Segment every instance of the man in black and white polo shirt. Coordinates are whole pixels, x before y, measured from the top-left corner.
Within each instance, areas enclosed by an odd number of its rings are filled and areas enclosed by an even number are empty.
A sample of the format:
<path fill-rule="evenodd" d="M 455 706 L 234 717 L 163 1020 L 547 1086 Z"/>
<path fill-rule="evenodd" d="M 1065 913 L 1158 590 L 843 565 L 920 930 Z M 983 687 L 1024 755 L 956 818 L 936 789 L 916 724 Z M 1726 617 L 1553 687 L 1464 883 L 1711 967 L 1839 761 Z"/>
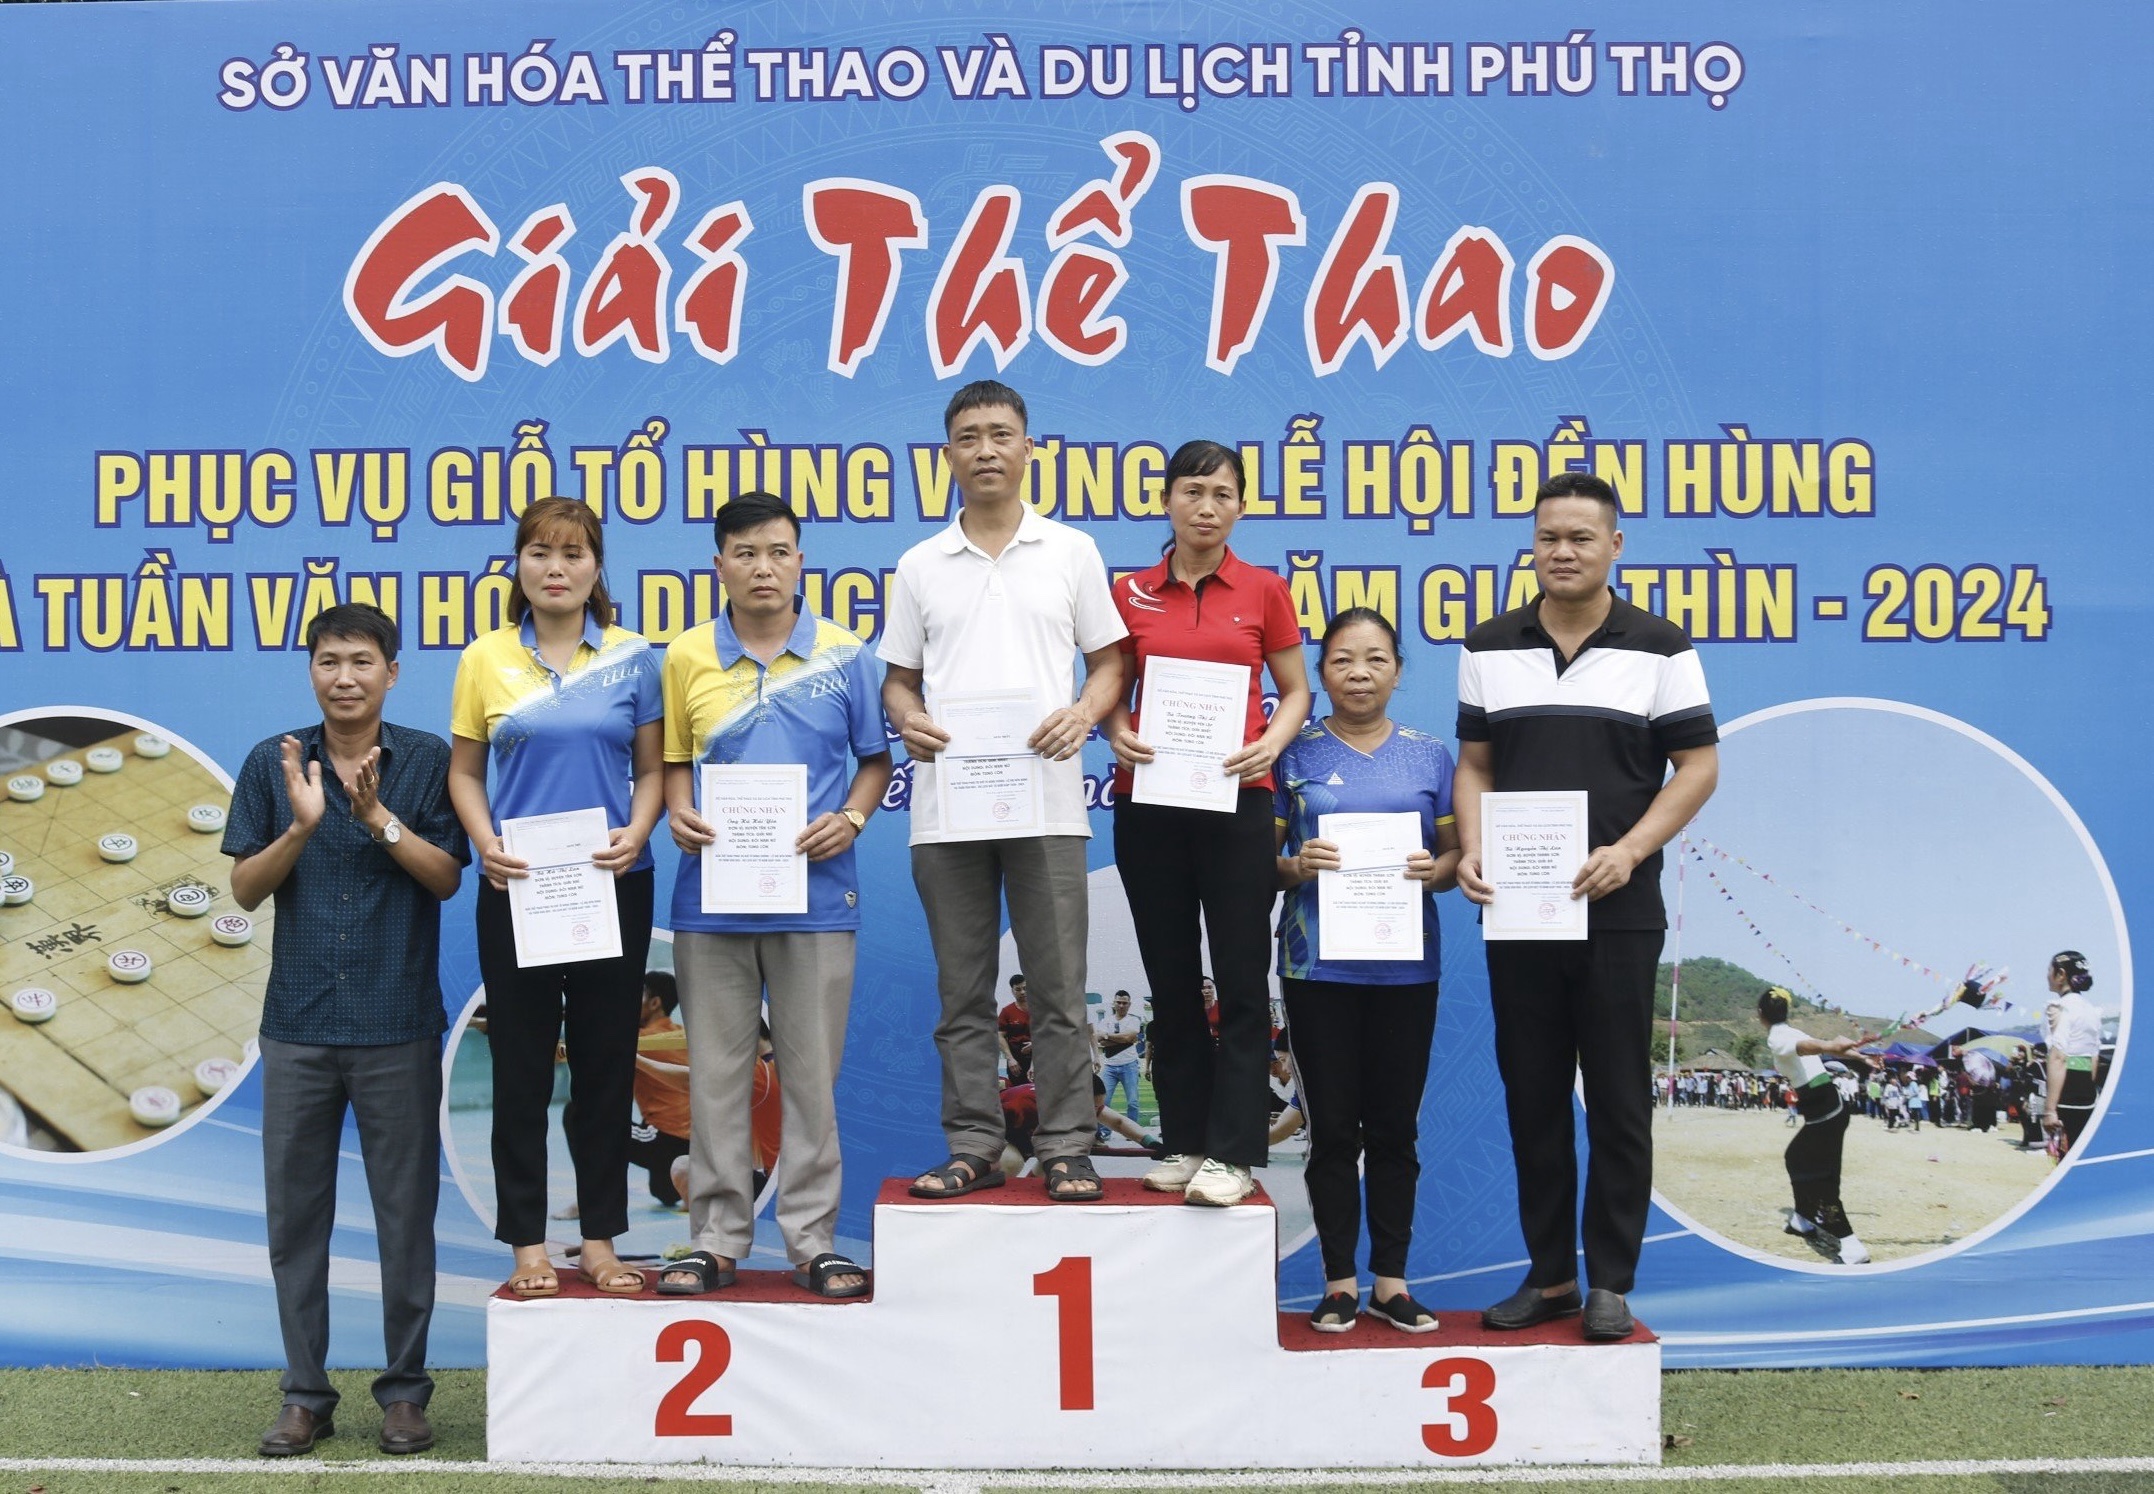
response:
<path fill-rule="evenodd" d="M 1573 895 L 1592 900 L 1584 941 L 1492 941 L 1486 944 L 1499 1069 L 1504 1079 L 1522 1222 L 1532 1266 L 1520 1291 L 1483 1313 L 1490 1329 L 1518 1329 L 1583 1310 L 1586 1339 L 1619 1340 L 1633 1328 L 1626 1301 L 1640 1253 L 1651 1187 L 1650 1035 L 1654 981 L 1666 925 L 1660 892 L 1661 848 L 1707 801 L 1717 782 L 1717 732 L 1699 658 L 1679 628 L 1616 597 L 1606 582 L 1623 545 L 1613 490 L 1591 474 L 1564 472 L 1536 493 L 1534 562 L 1542 596 L 1479 627 L 1466 639 L 1460 659 L 1458 733 L 1462 745 L 1453 789 L 1463 853 L 1458 882 L 1469 899 L 1486 905 L 1495 893 L 1481 875 L 1480 796 L 1485 791 L 1586 790 L 1590 851 L 1573 884 Z M 1583 1074 L 1589 1152 L 1582 1232 L 1589 1294 L 1581 1305 L 1575 1260 L 1579 1235 L 1572 1093 L 1575 1074 Z"/>

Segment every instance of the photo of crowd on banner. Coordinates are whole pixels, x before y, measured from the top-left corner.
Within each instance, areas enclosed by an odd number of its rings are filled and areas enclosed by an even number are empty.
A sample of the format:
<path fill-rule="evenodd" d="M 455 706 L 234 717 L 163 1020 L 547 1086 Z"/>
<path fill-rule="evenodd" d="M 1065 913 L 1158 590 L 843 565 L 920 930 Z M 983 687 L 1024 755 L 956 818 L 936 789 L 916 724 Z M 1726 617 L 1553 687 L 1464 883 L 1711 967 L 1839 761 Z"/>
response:
<path fill-rule="evenodd" d="M 1668 879 L 1677 912 L 1669 959 L 1658 974 L 1654 1072 L 1656 1185 L 1664 1201 L 1697 1228 L 1764 1259 L 1822 1269 L 1912 1262 L 1965 1243 L 2017 1214 L 2077 1154 L 2109 1083 L 2127 1005 L 2103 880 L 2091 850 L 2022 770 L 1958 732 L 1908 713 L 1842 709 L 1791 714 L 1729 734 L 1731 763 L 1757 754 L 1779 800 L 1768 806 L 1746 775 L 1678 838 Z M 1940 810 L 1953 801 L 1985 803 L 2038 870 L 2026 883 L 1992 890 L 1953 874 L 1968 852 L 1961 828 Z M 1937 946 L 2033 955 L 2034 978 L 2001 959 L 1948 965 L 1910 953 L 1918 941 Z M 1940 784 L 1934 805 L 1897 787 L 1917 767 Z M 1831 853 L 1831 846 L 1891 846 L 1890 858 Z M 1864 761 L 1864 780 L 1893 788 L 1851 786 L 1842 761 Z M 1806 806 L 1800 826 L 1785 814 L 1788 802 Z"/>
<path fill-rule="evenodd" d="M 1497 1333 L 1572 1319 L 1585 1342 L 1622 1342 L 1656 1176 L 1679 1208 L 1706 1159 L 1668 1151 L 1707 1114 L 1745 1126 L 1736 1172 L 1793 1246 L 1851 1265 L 1909 1244 L 1865 1215 L 1872 1142 L 2013 1126 L 2041 1167 L 2078 1144 L 2103 1082 L 2115 1010 L 2092 1004 L 2112 950 L 2058 953 L 2041 1003 L 1984 975 L 1888 1030 L 1836 1031 L 1801 975 L 1743 973 L 1743 1057 L 1675 1052 L 1673 1001 L 1701 999 L 1697 945 L 1666 960 L 1668 883 L 1725 893 L 1746 867 L 1696 822 L 1720 782 L 1720 736 L 1700 659 L 1684 632 L 1609 589 L 1624 543 L 1614 491 L 1596 476 L 1560 471 L 1539 488 L 1530 525 L 1537 594 L 1464 639 L 1454 720 L 1393 720 L 1390 704 L 1411 661 L 1391 620 L 1361 606 L 1332 615 L 1309 650 L 1285 581 L 1233 552 L 1244 474 L 1231 446 L 1190 440 L 1166 466 L 1159 559 L 1113 581 L 1091 537 L 1027 505 L 1028 411 L 1015 389 L 981 380 L 948 401 L 943 448 L 962 503 L 946 529 L 899 555 L 876 644 L 802 606 L 802 525 L 786 502 L 748 492 L 718 511 L 712 564 L 726 604 L 661 649 L 620 626 L 606 586 L 604 529 L 585 503 L 544 497 L 519 514 L 508 622 L 463 650 L 450 700 L 384 711 L 398 678 L 398 625 L 363 603 L 323 610 L 305 632 L 316 719 L 260 741 L 240 769 L 221 843 L 237 908 L 275 907 L 259 1023 L 268 1232 L 288 1369 L 265 1456 L 306 1452 L 332 1430 L 338 1397 L 325 1372 L 335 1160 L 347 1113 L 356 1121 L 376 1214 L 387 1364 L 374 1386 L 387 1451 L 425 1448 L 445 1019 L 437 967 L 441 909 L 475 865 L 480 976 L 446 1067 L 451 1162 L 504 1248 L 504 1297 L 707 1295 L 736 1286 L 765 1212 L 804 1299 L 864 1299 L 874 1281 L 835 1236 L 843 1178 L 836 1104 L 861 924 L 894 897 L 918 896 L 936 971 L 941 1148 L 905 1185 L 929 1204 L 1004 1188 L 1077 1209 L 1136 1188 L 1219 1211 L 1292 1187 L 1320 1246 L 1325 1282 L 1313 1329 L 1435 1331 L 1407 1279 L 1442 954 L 1438 898 L 1455 891 L 1480 920 L 1528 1269 L 1479 1319 Z M 862 886 L 853 848 L 886 798 L 898 746 L 910 761 L 911 890 Z M 1114 756 L 1113 867 L 1089 877 L 1081 749 L 1097 733 Z M 1136 959 L 1105 982 L 1088 950 L 1109 900 Z M 0 1061 L 10 1079 L 30 1021 L 19 1008 Z M 655 906 L 659 855 L 678 858 L 670 907 Z"/>

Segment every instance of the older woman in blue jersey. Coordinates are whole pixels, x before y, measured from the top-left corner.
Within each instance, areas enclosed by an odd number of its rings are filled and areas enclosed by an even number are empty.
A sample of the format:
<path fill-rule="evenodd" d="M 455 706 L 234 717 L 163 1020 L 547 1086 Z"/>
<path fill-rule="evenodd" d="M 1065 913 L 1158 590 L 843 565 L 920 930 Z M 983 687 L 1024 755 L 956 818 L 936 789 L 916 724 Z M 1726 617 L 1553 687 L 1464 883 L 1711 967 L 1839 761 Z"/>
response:
<path fill-rule="evenodd" d="M 1433 894 L 1454 886 L 1460 849 L 1451 807 L 1452 758 L 1442 740 L 1392 721 L 1386 711 L 1401 674 L 1398 641 L 1393 625 L 1372 609 L 1353 607 L 1332 618 L 1321 645 L 1320 676 L 1332 713 L 1302 728 L 1275 767 L 1279 883 L 1287 892 L 1279 926 L 1279 969 L 1293 1060 L 1310 1136 L 1305 1175 L 1326 1276 L 1325 1295 L 1310 1318 L 1319 1331 L 1343 1332 L 1355 1327 L 1360 1306 L 1356 1256 L 1364 1207 L 1369 1228 L 1370 1312 L 1407 1333 L 1432 1332 L 1438 1320 L 1409 1295 L 1405 1275 L 1419 1169 L 1416 1135 L 1435 1028 L 1441 937 Z M 1419 818 L 1421 848 L 1410 853 L 1401 875 L 1422 885 L 1423 946 L 1419 960 L 1323 959 L 1317 878 L 1341 865 L 1338 846 L 1319 835 L 1320 816 L 1337 813 L 1411 813 Z"/>
<path fill-rule="evenodd" d="M 580 502 L 550 497 L 529 506 L 516 529 L 516 584 L 507 627 L 480 636 L 462 654 L 453 691 L 450 796 L 482 864 L 476 928 L 493 1070 L 497 1238 L 516 1250 L 509 1290 L 522 1297 L 552 1296 L 560 1286 L 546 1249 L 547 1136 L 556 1052 L 565 1037 L 571 1091 L 563 1121 L 575 1173 L 583 1276 L 602 1292 L 641 1291 L 643 1277 L 618 1261 L 612 1240 L 627 1229 L 627 1151 L 643 975 L 651 935 L 654 873 L 647 842 L 663 809 L 661 657 L 642 637 L 617 626 L 603 576 L 603 535 L 594 511 Z M 623 951 L 618 958 L 531 967 L 518 965 L 507 887 L 530 869 L 502 847 L 502 820 L 594 808 L 606 811 L 610 843 L 592 859 L 613 875 Z"/>

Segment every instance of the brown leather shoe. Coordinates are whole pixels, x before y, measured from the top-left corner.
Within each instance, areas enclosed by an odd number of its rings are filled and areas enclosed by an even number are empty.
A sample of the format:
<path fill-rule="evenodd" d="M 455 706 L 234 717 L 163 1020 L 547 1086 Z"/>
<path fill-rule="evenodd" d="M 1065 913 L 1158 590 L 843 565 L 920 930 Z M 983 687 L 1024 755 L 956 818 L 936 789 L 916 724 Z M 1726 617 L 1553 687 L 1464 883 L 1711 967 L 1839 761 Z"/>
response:
<path fill-rule="evenodd" d="M 383 1453 L 398 1455 L 422 1452 L 434 1446 L 434 1433 L 422 1407 L 409 1401 L 391 1402 L 385 1409 L 383 1426 L 378 1445 Z"/>
<path fill-rule="evenodd" d="M 303 1406 L 288 1403 L 281 1408 L 278 1419 L 271 1429 L 262 1436 L 258 1444 L 258 1453 L 264 1457 L 285 1457 L 311 1452 L 318 1442 L 334 1435 L 333 1419 L 326 1417 L 319 1419 Z"/>

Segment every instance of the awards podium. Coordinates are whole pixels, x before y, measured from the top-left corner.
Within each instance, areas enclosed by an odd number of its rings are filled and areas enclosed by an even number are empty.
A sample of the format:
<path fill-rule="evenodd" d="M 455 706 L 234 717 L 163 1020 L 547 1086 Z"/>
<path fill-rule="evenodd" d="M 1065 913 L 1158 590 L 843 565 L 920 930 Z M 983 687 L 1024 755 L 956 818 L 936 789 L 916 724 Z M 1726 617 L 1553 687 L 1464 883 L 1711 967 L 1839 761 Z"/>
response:
<path fill-rule="evenodd" d="M 561 1297 L 525 1303 L 500 1294 L 487 1305 L 489 1458 L 496 1461 L 696 1462 L 823 1467 L 1252 1469 L 1654 1462 L 1659 1457 L 1659 1344 L 1642 1328 L 1620 1344 L 1584 1345 L 1575 1317 L 1515 1335 L 1484 1332 L 1475 1312 L 1442 1312 L 1439 1331 L 1412 1336 L 1366 1316 L 1347 1334 L 1320 1334 L 1276 1304 L 1276 1213 L 1264 1195 L 1229 1210 L 1196 1208 L 1115 1178 L 1098 1204 L 1053 1204 L 1030 1178 L 949 1202 L 911 1199 L 901 1179 L 885 1182 L 875 1207 L 872 1296 L 830 1303 L 795 1288 L 783 1272 L 742 1272 L 735 1286 L 700 1297 L 608 1297 L 565 1279 Z"/>

